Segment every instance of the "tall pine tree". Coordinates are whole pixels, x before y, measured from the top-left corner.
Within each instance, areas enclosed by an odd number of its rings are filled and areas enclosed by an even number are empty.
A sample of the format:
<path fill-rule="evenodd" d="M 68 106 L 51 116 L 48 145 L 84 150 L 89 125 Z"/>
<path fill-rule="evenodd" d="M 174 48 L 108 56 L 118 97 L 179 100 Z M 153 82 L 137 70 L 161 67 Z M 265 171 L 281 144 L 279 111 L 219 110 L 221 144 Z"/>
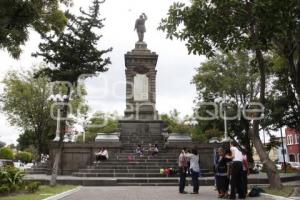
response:
<path fill-rule="evenodd" d="M 112 50 L 112 48 L 101 50 L 97 49 L 98 42 L 102 36 L 95 33 L 100 29 L 103 28 L 103 19 L 100 19 L 100 4 L 104 3 L 104 1 L 94 0 L 93 5 L 89 8 L 89 12 L 86 12 L 80 8 L 81 16 L 75 16 L 67 12 L 68 22 L 65 31 L 57 35 L 53 34 L 52 35 L 44 34 L 42 38 L 46 41 L 39 45 L 40 51 L 34 54 L 34 56 L 42 56 L 44 61 L 49 64 L 49 67 L 40 71 L 35 75 L 40 76 L 45 76 L 49 77 L 51 81 L 68 81 L 66 95 L 70 96 L 72 89 L 70 85 L 76 87 L 78 80 L 82 75 L 86 74 L 89 76 L 94 76 L 101 72 L 104 72 L 108 70 L 107 65 L 111 63 L 109 57 L 104 57 L 104 55 Z M 60 141 L 58 143 L 58 150 L 55 156 L 52 172 L 51 185 L 55 185 L 59 163 L 62 151 L 63 143 L 62 139 L 64 133 L 61 133 Z M 66 118 L 68 111 L 68 107 L 64 106 L 62 110 L 62 116 Z M 65 130 L 65 123 L 62 123 L 62 130 Z M 68 104 L 68 99 L 64 102 Z"/>

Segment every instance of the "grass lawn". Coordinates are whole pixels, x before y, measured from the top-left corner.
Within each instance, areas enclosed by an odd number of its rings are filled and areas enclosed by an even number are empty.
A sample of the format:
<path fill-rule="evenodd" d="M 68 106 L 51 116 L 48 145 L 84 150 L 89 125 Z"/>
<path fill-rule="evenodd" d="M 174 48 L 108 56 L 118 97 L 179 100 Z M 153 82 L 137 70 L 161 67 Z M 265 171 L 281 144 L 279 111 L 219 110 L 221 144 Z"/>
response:
<path fill-rule="evenodd" d="M 57 194 L 73 189 L 78 186 L 68 185 L 57 185 L 56 187 L 44 186 L 40 186 L 40 190 L 35 193 L 23 193 L 11 195 L 10 196 L 0 197 L 0 200 L 40 200 Z"/>
<path fill-rule="evenodd" d="M 264 189 L 266 193 L 273 195 L 279 196 L 288 197 L 291 195 L 294 190 L 294 187 L 290 186 L 284 186 L 282 190 L 278 190 L 267 188 L 262 188 Z"/>

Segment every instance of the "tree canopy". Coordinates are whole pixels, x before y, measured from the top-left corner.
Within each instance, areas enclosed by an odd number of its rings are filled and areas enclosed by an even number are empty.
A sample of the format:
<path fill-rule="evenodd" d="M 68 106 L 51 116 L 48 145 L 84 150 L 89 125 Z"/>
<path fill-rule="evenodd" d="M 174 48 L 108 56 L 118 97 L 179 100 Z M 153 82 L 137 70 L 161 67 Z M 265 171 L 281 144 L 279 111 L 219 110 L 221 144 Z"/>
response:
<path fill-rule="evenodd" d="M 4 112 L 12 126 L 16 126 L 21 128 L 22 133 L 19 137 L 18 141 L 19 141 L 22 151 L 32 145 L 38 150 L 38 154 L 44 153 L 48 153 L 48 143 L 53 137 L 55 132 L 56 124 L 50 112 L 54 112 L 56 117 L 56 110 L 55 108 L 51 110 L 51 103 L 47 100 L 52 93 L 50 84 L 45 77 L 34 78 L 34 74 L 37 69 L 29 71 L 22 72 L 12 71 L 8 72 L 3 82 L 4 86 L 4 91 L 1 95 L 1 101 L 2 105 L 1 110 Z M 75 96 L 71 102 L 75 112 L 78 106 L 83 103 L 83 96 Z"/>
<path fill-rule="evenodd" d="M 56 32 L 62 31 L 67 22 L 64 12 L 59 8 L 59 3 L 63 3 L 67 5 L 71 4 L 70 0 L 53 0 L 49 1 L 39 0 L 0 0 L 0 49 L 6 49 L 14 58 L 18 58 L 21 52 L 21 45 L 24 45 L 28 39 L 30 30 L 32 29 L 40 33 L 44 33 L 48 32 L 52 30 Z"/>

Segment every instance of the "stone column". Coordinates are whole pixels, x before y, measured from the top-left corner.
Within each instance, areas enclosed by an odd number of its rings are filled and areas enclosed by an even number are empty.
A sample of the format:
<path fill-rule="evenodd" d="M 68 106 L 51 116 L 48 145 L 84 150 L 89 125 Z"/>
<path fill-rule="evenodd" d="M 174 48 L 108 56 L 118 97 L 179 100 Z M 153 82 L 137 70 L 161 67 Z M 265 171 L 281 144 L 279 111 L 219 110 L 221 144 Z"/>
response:
<path fill-rule="evenodd" d="M 125 120 L 158 120 L 157 112 L 155 107 L 156 101 L 156 67 L 158 56 L 155 52 L 152 52 L 147 48 L 147 44 L 144 42 L 137 42 L 133 50 L 125 54 L 125 64 L 126 68 L 125 72 L 126 76 L 126 101 Z"/>

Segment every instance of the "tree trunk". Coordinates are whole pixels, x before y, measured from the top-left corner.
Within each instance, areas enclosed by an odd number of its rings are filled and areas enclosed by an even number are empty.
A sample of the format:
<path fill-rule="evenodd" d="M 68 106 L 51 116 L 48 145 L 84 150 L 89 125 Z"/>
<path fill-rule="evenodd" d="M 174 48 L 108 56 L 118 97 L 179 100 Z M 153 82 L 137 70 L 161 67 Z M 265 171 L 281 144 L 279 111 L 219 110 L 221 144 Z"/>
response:
<path fill-rule="evenodd" d="M 258 120 L 254 120 L 253 124 L 253 128 L 250 132 L 250 136 L 254 145 L 259 156 L 261 161 L 265 167 L 267 171 L 267 175 L 269 180 L 270 187 L 274 189 L 282 189 L 282 185 L 279 173 L 276 168 L 275 164 L 270 160 L 268 155 L 260 139 L 259 134 L 259 129 L 260 121 Z M 266 81 L 265 79 L 266 75 L 265 62 L 261 50 L 257 49 L 255 51 L 257 62 L 258 60 L 258 66 L 260 73 L 260 95 L 259 100 L 264 106 L 265 104 L 265 93 Z M 257 115 L 258 117 L 258 112 Z"/>
<path fill-rule="evenodd" d="M 66 129 L 66 124 L 64 120 L 61 120 L 60 122 L 62 127 L 60 131 L 60 139 L 58 143 L 58 149 L 56 153 L 55 151 L 55 157 L 53 165 L 51 177 L 50 184 L 51 186 L 55 186 L 57 181 L 57 177 L 62 154 L 63 150 L 63 141 L 64 133 Z M 66 119 L 68 111 L 68 107 L 67 105 L 69 102 L 69 98 L 64 101 L 64 105 L 62 110 L 62 114 L 61 116 L 65 119 Z M 71 90 L 71 89 L 67 84 L 67 94 L 68 98 L 70 96 Z"/>
<path fill-rule="evenodd" d="M 267 171 L 267 175 L 269 182 L 271 188 L 276 189 L 282 189 L 282 185 L 279 173 L 277 170 L 275 165 L 274 165 L 273 161 L 270 160 L 268 155 L 264 148 L 259 136 L 259 121 L 254 121 L 253 128 L 249 133 L 253 143 L 260 158 L 260 159 Z"/>

